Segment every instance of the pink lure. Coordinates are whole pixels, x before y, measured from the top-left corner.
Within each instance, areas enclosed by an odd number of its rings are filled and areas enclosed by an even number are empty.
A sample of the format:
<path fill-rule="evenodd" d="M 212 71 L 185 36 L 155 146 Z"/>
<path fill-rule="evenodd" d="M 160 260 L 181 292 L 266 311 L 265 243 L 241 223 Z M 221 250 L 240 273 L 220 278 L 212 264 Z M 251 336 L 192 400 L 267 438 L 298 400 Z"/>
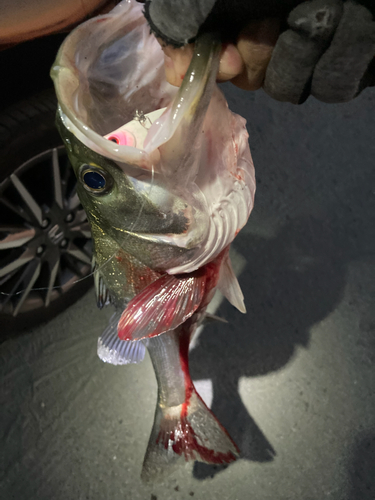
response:
<path fill-rule="evenodd" d="M 104 137 L 110 141 L 117 143 L 118 145 L 122 145 L 134 147 L 135 145 L 135 141 L 134 136 L 130 133 L 124 130 L 117 130 L 117 131 L 107 135 Z"/>

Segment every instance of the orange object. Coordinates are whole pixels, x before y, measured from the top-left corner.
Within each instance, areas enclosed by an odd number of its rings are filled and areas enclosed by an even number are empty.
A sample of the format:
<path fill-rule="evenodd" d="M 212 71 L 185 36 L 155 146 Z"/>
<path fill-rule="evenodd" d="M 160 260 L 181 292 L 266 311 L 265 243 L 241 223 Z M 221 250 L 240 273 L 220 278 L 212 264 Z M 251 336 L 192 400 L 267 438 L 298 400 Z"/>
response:
<path fill-rule="evenodd" d="M 1 0 L 0 31 L 0 48 L 15 44 L 38 37 L 70 29 L 70 28 L 92 16 L 107 12 L 113 8 L 118 2 L 114 0 L 39 0 Z"/>

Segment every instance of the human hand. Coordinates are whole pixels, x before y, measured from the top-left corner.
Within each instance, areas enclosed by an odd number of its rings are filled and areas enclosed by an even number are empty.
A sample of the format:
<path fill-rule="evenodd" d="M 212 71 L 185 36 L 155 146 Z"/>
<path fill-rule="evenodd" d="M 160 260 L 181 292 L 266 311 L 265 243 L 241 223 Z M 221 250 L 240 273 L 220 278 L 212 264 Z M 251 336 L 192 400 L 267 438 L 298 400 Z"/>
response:
<path fill-rule="evenodd" d="M 236 43 L 223 43 L 217 80 L 221 82 L 230 80 L 240 88 L 253 91 L 259 89 L 263 83 L 266 70 L 279 34 L 279 27 L 280 23 L 278 19 L 269 18 L 264 20 L 250 22 L 240 33 Z M 168 45 L 159 38 L 165 54 L 165 71 L 168 82 L 176 86 L 180 85 L 186 72 L 193 53 L 193 44 L 188 44 L 178 49 Z"/>
<path fill-rule="evenodd" d="M 218 77 L 219 81 L 231 80 L 235 85 L 247 90 L 256 90 L 261 87 L 273 98 L 298 104 L 304 102 L 310 94 L 325 102 L 343 102 L 351 100 L 367 86 L 375 84 L 375 24 L 372 13 L 367 7 L 351 0 L 311 0 L 303 3 L 299 0 L 287 0 L 279 3 L 266 0 L 181 0 L 177 3 L 172 0 L 154 0 L 146 3 L 146 16 L 152 30 L 161 42 L 165 55 L 165 67 L 167 80 L 174 85 L 180 85 L 189 64 L 194 45 L 185 43 L 194 39 L 200 31 L 218 30 L 224 40 Z M 288 14 L 291 7 L 296 7 Z"/>

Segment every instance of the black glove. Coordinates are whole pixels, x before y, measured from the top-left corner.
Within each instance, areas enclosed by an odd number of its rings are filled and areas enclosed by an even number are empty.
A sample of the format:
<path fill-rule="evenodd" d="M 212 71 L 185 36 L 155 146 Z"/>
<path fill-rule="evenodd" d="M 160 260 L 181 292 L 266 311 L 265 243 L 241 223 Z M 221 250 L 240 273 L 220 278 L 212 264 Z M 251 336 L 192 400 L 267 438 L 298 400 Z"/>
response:
<path fill-rule="evenodd" d="M 250 21 L 270 17 L 286 18 L 291 9 L 303 0 L 145 0 L 145 15 L 153 32 L 168 44 L 178 47 L 193 41 L 200 31 L 214 31 L 220 33 L 224 42 L 235 41 L 238 34 Z"/>
<path fill-rule="evenodd" d="M 355 98 L 366 86 L 375 85 L 375 23 L 373 13 L 375 9 L 375 0 L 363 0 L 359 3 L 351 0 L 310 0 L 302 3 L 297 0 L 153 0 L 146 1 L 145 14 L 152 31 L 166 43 L 178 47 L 192 41 L 201 31 L 219 31 L 224 42 L 235 42 L 239 33 L 252 20 L 278 17 L 282 22 L 282 32 L 277 41 L 267 68 L 263 85 L 265 91 L 276 100 L 302 103 L 310 94 L 325 102 L 345 102 Z"/>

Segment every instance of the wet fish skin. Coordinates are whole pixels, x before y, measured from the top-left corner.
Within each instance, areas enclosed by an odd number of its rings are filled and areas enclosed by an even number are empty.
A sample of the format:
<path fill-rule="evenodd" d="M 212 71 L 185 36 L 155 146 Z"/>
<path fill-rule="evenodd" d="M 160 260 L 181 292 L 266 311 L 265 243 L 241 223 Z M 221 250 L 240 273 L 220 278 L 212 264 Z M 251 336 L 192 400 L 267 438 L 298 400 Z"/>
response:
<path fill-rule="evenodd" d="M 143 464 L 141 477 L 144 482 L 153 482 L 155 478 L 159 481 L 172 472 L 184 458 L 185 461 L 196 460 L 213 464 L 222 464 L 234 462 L 240 455 L 239 449 L 197 393 L 189 373 L 188 356 L 189 345 L 192 335 L 205 313 L 195 313 L 192 317 L 175 330 L 170 331 L 158 337 L 154 337 L 148 341 L 148 349 L 158 382 L 158 396 L 153 425 Z"/>
<path fill-rule="evenodd" d="M 110 300 L 118 311 L 99 342 L 98 353 L 104 360 L 118 364 L 141 361 L 147 345 L 158 381 L 158 404 L 143 467 L 142 479 L 150 481 L 169 473 L 180 457 L 212 463 L 232 462 L 238 455 L 237 447 L 195 391 L 188 369 L 188 345 L 197 325 L 203 320 L 206 308 L 218 286 L 232 303 L 244 312 L 243 297 L 231 267 L 228 254 L 229 244 L 246 221 L 251 209 L 254 190 L 251 159 L 243 120 L 230 116 L 231 136 L 220 118 L 228 118 L 225 100 L 215 86 L 220 44 L 208 36 L 198 42 L 193 60 L 178 94 L 160 120 L 152 126 L 141 154 L 133 153 L 120 162 L 108 143 L 89 132 L 71 115 L 73 107 L 63 102 L 68 93 L 59 87 L 59 64 L 53 68 L 61 106 L 58 116 L 58 125 L 78 180 L 77 192 L 89 218 L 94 242 L 94 271 L 99 306 L 104 306 Z M 85 173 L 90 171 L 100 173 L 106 185 L 99 192 L 87 189 Z M 154 172 L 147 160 L 155 150 L 160 152 Z M 140 7 L 130 0 L 120 8 Z M 120 348 L 117 329 L 123 346 L 137 346 L 133 349 Z M 214 155 L 219 151 L 217 164 Z"/>

